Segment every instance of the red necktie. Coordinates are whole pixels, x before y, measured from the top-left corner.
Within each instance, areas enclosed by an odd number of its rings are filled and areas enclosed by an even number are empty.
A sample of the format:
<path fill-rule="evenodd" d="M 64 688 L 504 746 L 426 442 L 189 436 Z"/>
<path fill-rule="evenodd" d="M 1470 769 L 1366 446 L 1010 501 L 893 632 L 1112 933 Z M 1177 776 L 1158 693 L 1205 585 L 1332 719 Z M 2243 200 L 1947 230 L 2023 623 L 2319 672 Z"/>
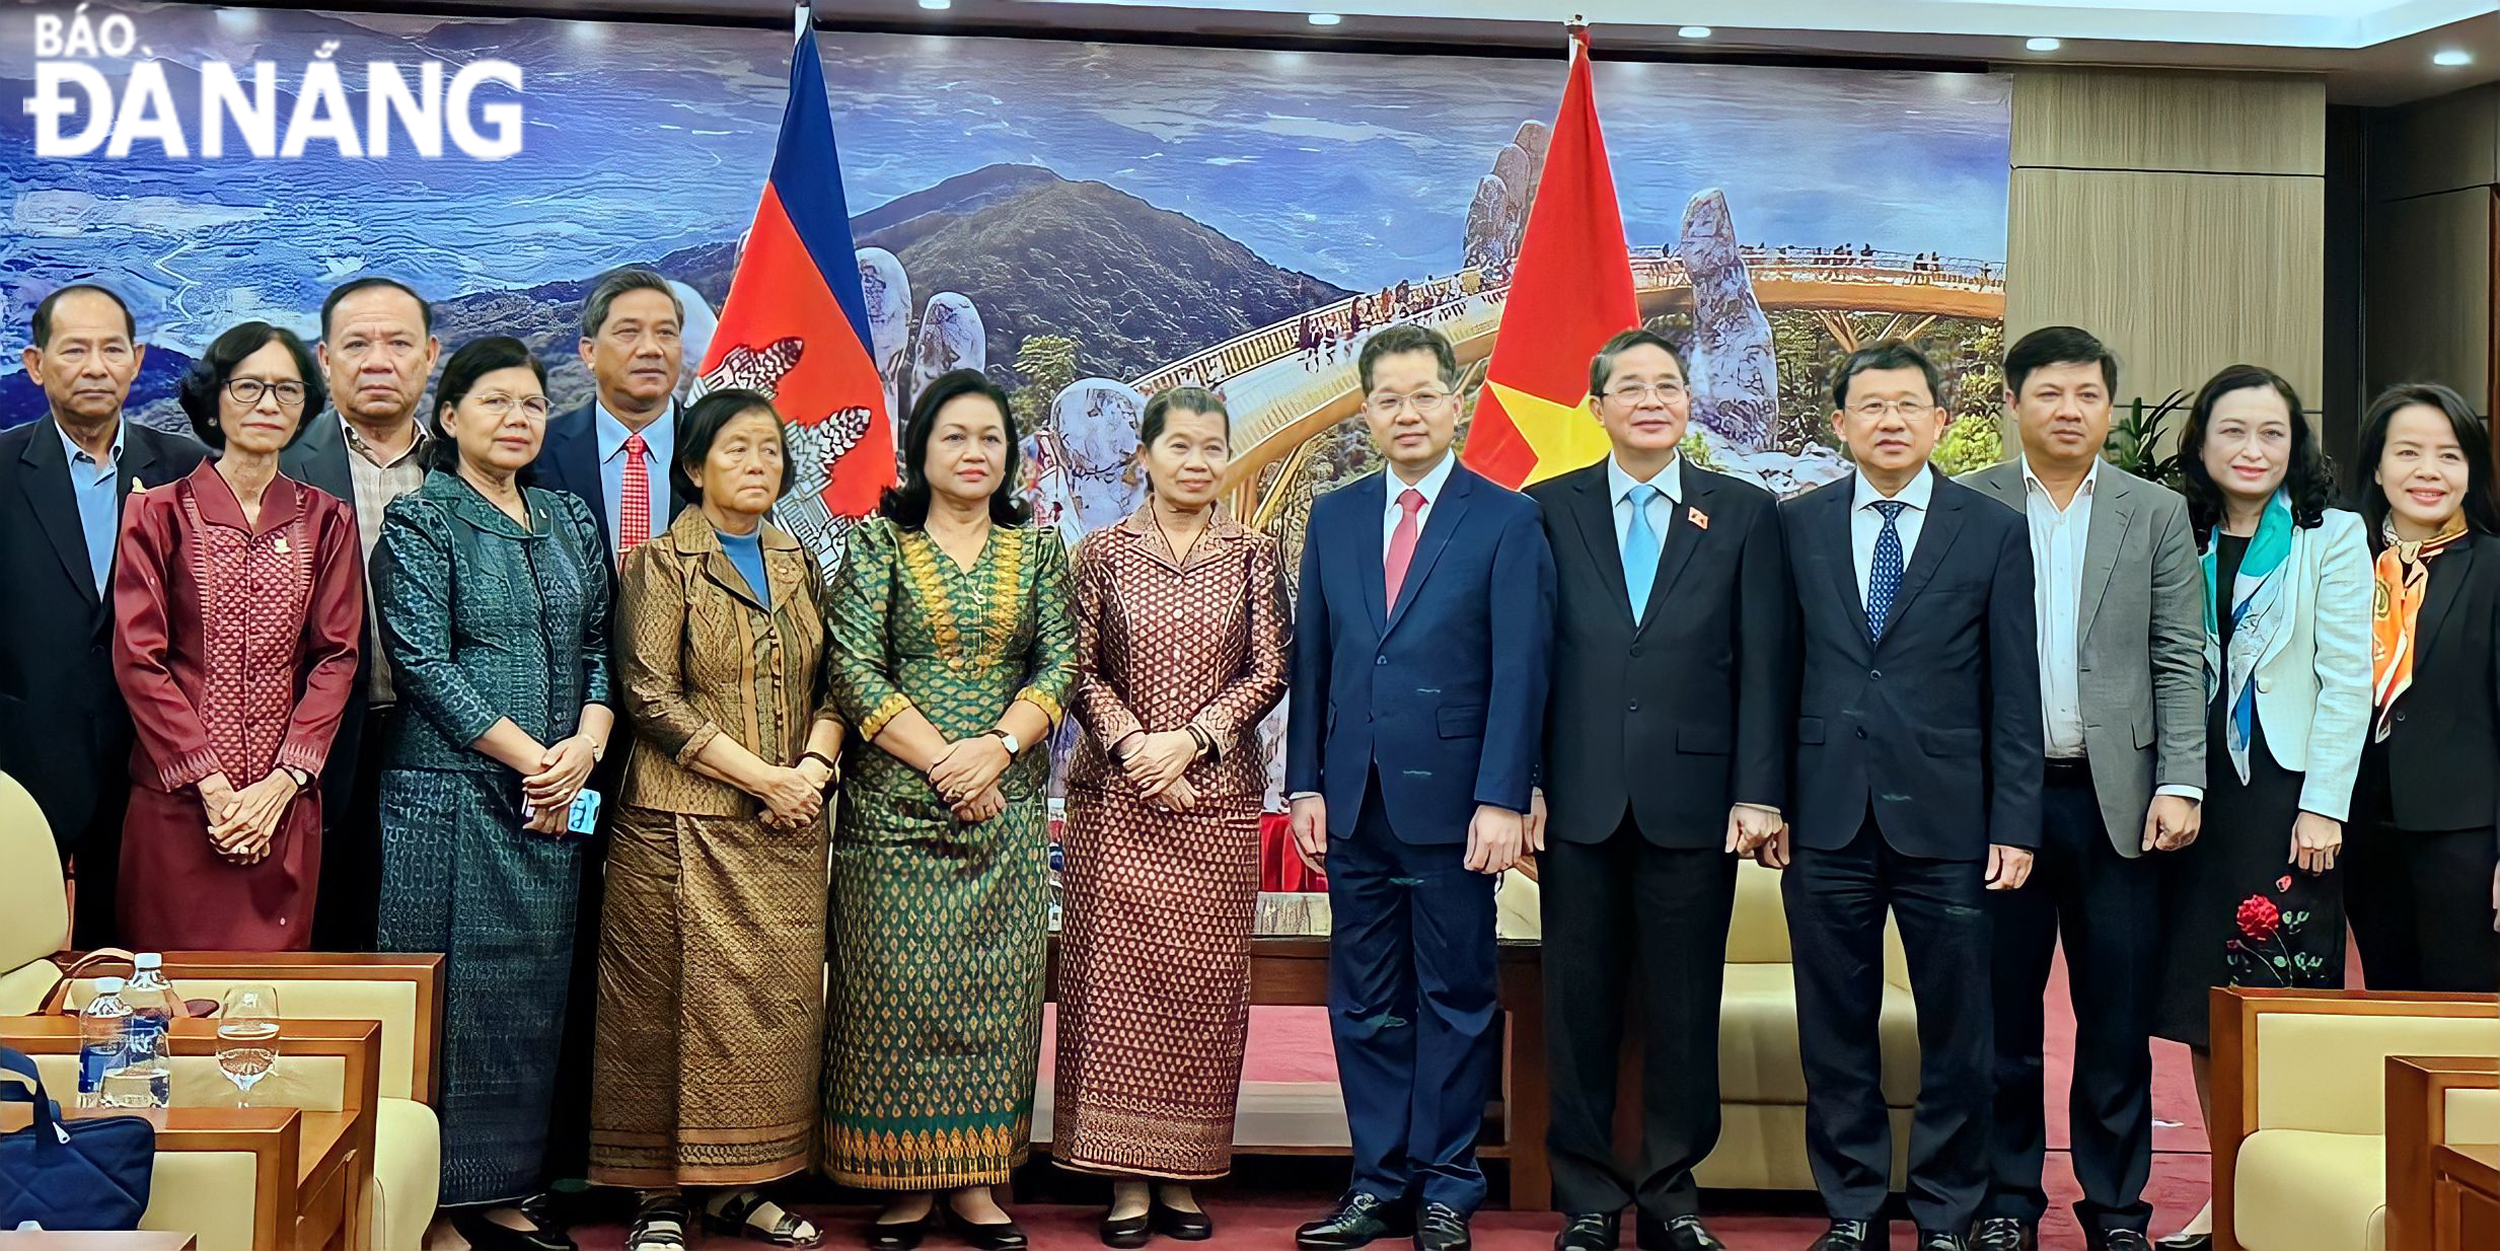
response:
<path fill-rule="evenodd" d="M 627 460 L 623 468 L 617 553 L 620 563 L 625 555 L 649 539 L 651 511 L 648 473 L 644 460 L 646 445 L 640 434 L 630 434 L 623 445 Z"/>
<path fill-rule="evenodd" d="M 1389 605 L 1395 606 L 1418 541 L 1417 515 L 1427 501 L 1418 490 L 1408 488 L 1396 500 L 1403 511 L 1394 529 L 1386 555 L 1386 585 Z"/>

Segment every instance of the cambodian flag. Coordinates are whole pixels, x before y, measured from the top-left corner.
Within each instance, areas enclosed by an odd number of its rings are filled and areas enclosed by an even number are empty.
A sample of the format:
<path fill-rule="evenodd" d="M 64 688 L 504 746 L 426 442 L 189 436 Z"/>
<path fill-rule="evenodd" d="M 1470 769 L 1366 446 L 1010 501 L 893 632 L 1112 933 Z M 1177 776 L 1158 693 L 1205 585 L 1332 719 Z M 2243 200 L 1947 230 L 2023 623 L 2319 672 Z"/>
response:
<path fill-rule="evenodd" d="M 814 31 L 803 7 L 776 154 L 702 369 L 703 389 L 750 388 L 771 395 L 790 426 L 795 488 L 781 509 L 782 522 L 821 554 L 827 553 L 848 521 L 873 512 L 881 491 L 896 482 L 895 441 L 883 383 L 868 347 L 870 336 L 826 88 Z"/>

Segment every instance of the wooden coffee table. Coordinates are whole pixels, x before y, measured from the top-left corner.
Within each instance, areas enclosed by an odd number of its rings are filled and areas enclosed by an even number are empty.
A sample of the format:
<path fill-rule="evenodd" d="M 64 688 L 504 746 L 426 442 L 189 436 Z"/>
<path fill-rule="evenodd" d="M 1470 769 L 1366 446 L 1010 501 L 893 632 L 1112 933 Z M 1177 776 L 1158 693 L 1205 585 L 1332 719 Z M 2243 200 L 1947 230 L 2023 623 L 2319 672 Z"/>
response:
<path fill-rule="evenodd" d="M 2500 1147 L 2485 1145 L 2441 1145 L 2432 1151 L 2435 1180 L 2435 1247 L 2440 1251 L 2481 1251 L 2500 1246 Z"/>

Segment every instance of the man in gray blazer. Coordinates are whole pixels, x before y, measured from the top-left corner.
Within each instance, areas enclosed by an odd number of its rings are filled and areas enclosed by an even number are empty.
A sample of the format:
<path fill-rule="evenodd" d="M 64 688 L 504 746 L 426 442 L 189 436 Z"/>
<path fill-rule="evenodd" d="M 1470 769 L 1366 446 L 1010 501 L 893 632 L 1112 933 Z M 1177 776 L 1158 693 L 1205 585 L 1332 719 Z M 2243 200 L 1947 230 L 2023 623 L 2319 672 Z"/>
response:
<path fill-rule="evenodd" d="M 2070 1099 L 2074 1165 L 2083 1194 L 2076 1213 L 2093 1251 L 2144 1249 L 2151 1208 L 2141 1197 L 2151 1167 L 2150 1023 L 2161 938 L 2158 852 L 2184 847 L 2197 835 L 2205 750 L 2201 573 L 2182 496 L 2103 461 L 2118 373 L 2117 360 L 2095 336 L 2074 327 L 2049 327 L 2023 337 L 2005 359 L 2006 399 L 2020 428 L 2021 458 L 1965 476 L 1963 482 L 2026 515 L 2033 554 L 2047 763 L 2040 848 L 2028 890 L 1991 893 L 1995 1054 L 1990 1187 L 1971 1235 L 1975 1249 L 2032 1251 L 2046 1203 L 2042 1182 L 2044 1148 L 2043 1009 L 2053 952 L 2063 932 L 2078 1036 Z"/>

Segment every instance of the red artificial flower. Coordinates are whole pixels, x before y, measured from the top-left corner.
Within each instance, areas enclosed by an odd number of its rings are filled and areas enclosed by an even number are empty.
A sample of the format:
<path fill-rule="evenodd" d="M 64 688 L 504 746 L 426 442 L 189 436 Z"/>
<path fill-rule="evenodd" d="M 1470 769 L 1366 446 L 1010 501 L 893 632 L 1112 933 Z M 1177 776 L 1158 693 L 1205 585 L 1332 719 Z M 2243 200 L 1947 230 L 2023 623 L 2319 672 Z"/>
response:
<path fill-rule="evenodd" d="M 2254 941 L 2263 942 L 2275 936 L 2281 921 L 2281 912 L 2275 904 L 2262 896 L 2251 896 L 2239 905 L 2236 919 L 2241 932 Z"/>

